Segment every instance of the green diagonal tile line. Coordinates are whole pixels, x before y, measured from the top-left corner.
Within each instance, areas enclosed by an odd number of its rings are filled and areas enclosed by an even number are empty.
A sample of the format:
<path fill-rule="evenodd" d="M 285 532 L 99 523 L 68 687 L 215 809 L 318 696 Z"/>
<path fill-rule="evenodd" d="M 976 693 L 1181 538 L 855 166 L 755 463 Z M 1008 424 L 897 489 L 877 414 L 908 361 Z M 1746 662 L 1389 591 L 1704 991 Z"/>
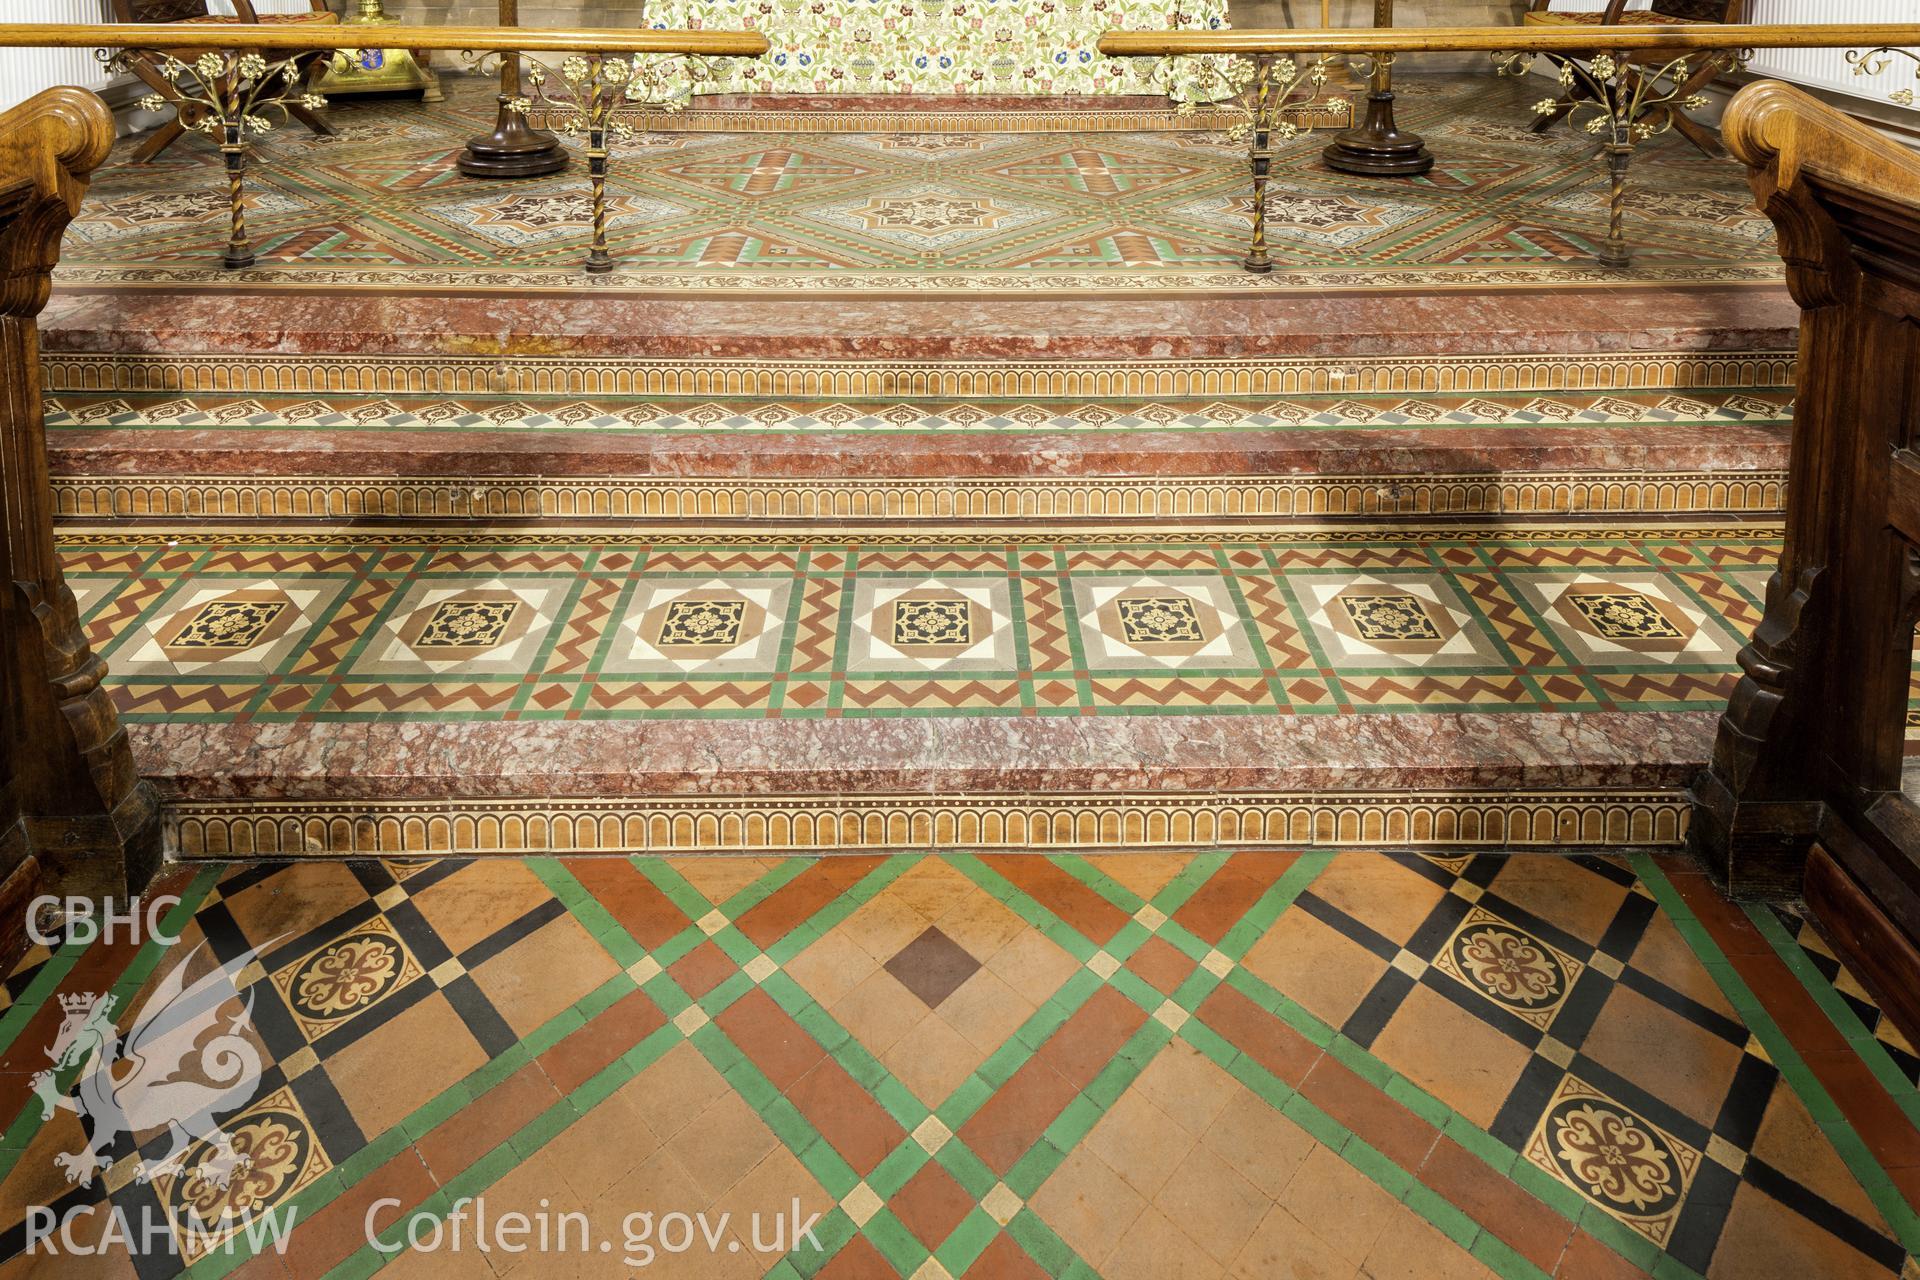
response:
<path fill-rule="evenodd" d="M 1642 853 L 1629 856 L 1635 871 L 1662 907 L 1681 927 L 1680 932 L 1788 1082 L 1909 1253 L 1920 1253 L 1920 1215 L 1916 1214 L 1781 1029 L 1651 857 Z"/>
<path fill-rule="evenodd" d="M 1813 963 L 1772 912 L 1763 907 L 1743 903 L 1742 909 L 1805 989 L 1908 1117 L 1920 1128 L 1920 1089 L 1900 1070 L 1877 1037 L 1864 1024 L 1855 1011 Z"/>

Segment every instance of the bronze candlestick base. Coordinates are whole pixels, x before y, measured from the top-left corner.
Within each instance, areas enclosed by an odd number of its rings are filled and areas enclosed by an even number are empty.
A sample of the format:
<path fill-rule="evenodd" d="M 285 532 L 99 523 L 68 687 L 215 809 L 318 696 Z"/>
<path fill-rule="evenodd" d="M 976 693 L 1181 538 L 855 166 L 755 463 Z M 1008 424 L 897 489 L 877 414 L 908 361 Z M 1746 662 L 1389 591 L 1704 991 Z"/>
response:
<path fill-rule="evenodd" d="M 1433 168 L 1435 159 L 1418 135 L 1400 131 L 1394 119 L 1394 93 L 1377 87 L 1369 93 L 1366 119 L 1361 127 L 1340 133 L 1323 151 L 1323 162 L 1334 171 L 1364 176 L 1398 177 L 1423 175 Z"/>
<path fill-rule="evenodd" d="M 456 164 L 462 173 L 480 178 L 518 178 L 544 176 L 561 171 L 569 165 L 570 157 L 558 138 L 550 132 L 531 128 L 522 113 L 513 107 L 513 98 L 504 93 L 499 96 L 499 112 L 493 133 L 470 139 Z"/>

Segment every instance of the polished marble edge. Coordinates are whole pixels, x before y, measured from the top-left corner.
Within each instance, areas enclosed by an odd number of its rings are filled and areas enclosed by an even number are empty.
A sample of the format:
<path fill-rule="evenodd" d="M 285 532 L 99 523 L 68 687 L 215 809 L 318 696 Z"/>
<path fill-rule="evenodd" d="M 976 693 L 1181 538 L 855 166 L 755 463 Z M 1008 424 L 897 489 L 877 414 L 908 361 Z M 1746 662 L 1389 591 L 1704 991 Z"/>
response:
<path fill-rule="evenodd" d="M 508 360 L 498 354 L 420 353 L 335 354 L 246 348 L 226 355 L 201 348 L 189 352 L 42 350 L 41 370 L 45 392 L 209 392 L 262 394 L 383 393 L 540 396 L 918 399 L 1149 399 L 1417 392 L 1528 392 L 1783 388 L 1795 386 L 1798 352 L 1781 347 L 1602 354 L 1183 356 L 1110 360 L 898 359 L 885 355 L 822 360 L 779 354 L 757 357 L 576 356 L 530 351 Z"/>
<path fill-rule="evenodd" d="M 389 799 L 739 795 L 971 794 L 1009 792 L 1316 792 L 1685 787 L 1707 762 L 1718 711 L 1315 714 L 1265 717 L 1169 715 L 1039 719 L 1019 717 L 894 717 L 847 720 L 688 720 L 135 723 L 126 726 L 140 769 L 172 800 L 297 799 L 350 803 Z"/>
<path fill-rule="evenodd" d="M 1256 795 L 1202 797 L 1036 794 L 927 796 L 718 797 L 708 801 L 630 800 L 491 802 L 451 799 L 439 802 L 166 804 L 161 811 L 166 854 L 183 860 L 243 857 L 469 856 L 599 852 L 620 854 L 799 853 L 935 850 L 1104 850 L 1185 849 L 1210 845 L 1365 848 L 1441 847 L 1579 849 L 1675 847 L 1685 844 L 1691 806 L 1677 792 L 1564 792 Z"/>
<path fill-rule="evenodd" d="M 827 477 L 744 481 L 687 476 L 634 479 L 545 474 L 520 477 L 480 474 L 396 478 L 389 475 L 102 476 L 69 454 L 54 464 L 66 473 L 51 480 L 56 517 L 77 519 L 197 517 L 278 521 L 290 517 L 490 520 L 523 518 L 731 520 L 1206 519 L 1365 516 L 1617 515 L 1778 514 L 1784 510 L 1786 469 L 1746 471 L 1514 472 L 1445 475 L 1422 471 L 1288 477 L 1166 476 L 1129 480 L 1059 476 L 946 477 L 922 480 L 838 480 Z"/>

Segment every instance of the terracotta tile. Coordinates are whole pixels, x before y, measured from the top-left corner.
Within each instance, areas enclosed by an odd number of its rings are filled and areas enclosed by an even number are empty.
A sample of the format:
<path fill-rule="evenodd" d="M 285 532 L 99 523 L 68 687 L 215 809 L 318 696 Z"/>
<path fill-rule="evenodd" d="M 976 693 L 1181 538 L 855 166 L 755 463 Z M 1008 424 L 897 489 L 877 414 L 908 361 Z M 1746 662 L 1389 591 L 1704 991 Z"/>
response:
<path fill-rule="evenodd" d="M 782 1093 L 823 1058 L 825 1050 L 760 988 L 748 992 L 721 1012 L 716 1021 L 732 1042 L 752 1059 L 756 1066 Z"/>
<path fill-rule="evenodd" d="M 1372 1046 L 1375 1055 L 1481 1127 L 1490 1126 L 1531 1055 L 1527 1049 L 1424 986 L 1415 986 Z M 1434 1051 L 1437 1045 L 1447 1046 L 1444 1054 Z"/>
<path fill-rule="evenodd" d="M 1003 1233 L 995 1236 L 967 1271 L 963 1280 L 1045 1280 L 1047 1273 L 1007 1235 Z"/>
<path fill-rule="evenodd" d="M 1103 1267 L 1103 1275 L 1113 1280 L 1209 1280 L 1223 1274 L 1222 1266 L 1158 1209 L 1149 1206 L 1137 1217 Z"/>
<path fill-rule="evenodd" d="M 615 1092 L 633 1106 L 654 1133 L 665 1139 L 677 1135 L 686 1124 L 729 1089 L 726 1081 L 690 1043 L 680 1042 Z"/>
<path fill-rule="evenodd" d="M 1160 1050 L 1135 1081 L 1135 1087 L 1189 1133 L 1197 1136 L 1209 1127 L 1242 1086 L 1190 1043 L 1176 1037 Z"/>
<path fill-rule="evenodd" d="M 282 1263 L 293 1280 L 316 1280 L 365 1244 L 368 1215 L 375 1202 L 389 1198 L 399 1201 L 398 1206 L 384 1206 L 376 1219 L 377 1229 L 383 1230 L 433 1195 L 439 1185 L 411 1146 L 349 1188 L 330 1203 L 309 1215 L 303 1215 L 291 1236 Z"/>
<path fill-rule="evenodd" d="M 1444 890 L 1414 869 L 1396 860 L 1371 853 L 1349 853 L 1336 856 L 1313 882 L 1311 893 L 1395 942 L 1405 943 L 1418 930 L 1444 895 Z"/>
<path fill-rule="evenodd" d="M 476 859 L 451 874 L 409 895 L 411 900 L 453 954 L 459 955 L 552 897 L 550 890 L 523 864 L 513 859 Z"/>
<path fill-rule="evenodd" d="M 1742 1056 L 1741 1049 L 1625 986 L 1614 987 L 1581 1047 L 1588 1056 L 1707 1126 L 1713 1125 Z"/>
<path fill-rule="evenodd" d="M 1895 1275 L 1838 1238 L 1745 1183 L 1735 1193 L 1733 1204 L 1706 1273 L 1708 1280 L 1805 1280 L 1809 1277 L 1847 1277 L 1852 1280 Z"/>
<path fill-rule="evenodd" d="M 1228 1270 L 1238 1280 L 1347 1280 L 1357 1274 L 1358 1268 L 1331 1245 L 1283 1207 L 1275 1206 L 1265 1217 Z"/>
<path fill-rule="evenodd" d="M 889 1202 L 889 1206 L 913 1234 L 930 1250 L 936 1250 L 973 1209 L 975 1200 L 936 1162 L 928 1161 Z"/>
<path fill-rule="evenodd" d="M 1653 917 L 1630 958 L 1633 967 L 1653 977 L 1666 986 L 1696 1002 L 1729 1018 L 1737 1020 L 1737 1015 L 1712 976 L 1708 973 L 1667 916 L 1663 912 Z"/>
<path fill-rule="evenodd" d="M 1152 1203 L 1181 1226 L 1205 1252 L 1222 1265 L 1232 1262 L 1272 1205 L 1272 1200 L 1229 1166 L 1226 1160 L 1204 1143 L 1194 1146 L 1176 1166 Z"/>
<path fill-rule="evenodd" d="M 1495 1273 L 1451 1239 L 1403 1205 L 1396 1207 L 1394 1218 L 1378 1238 L 1364 1265 L 1364 1273 L 1372 1280 L 1496 1280 Z"/>
<path fill-rule="evenodd" d="M 816 863 L 734 920 L 734 925 L 763 951 L 788 934 L 795 927 L 811 918 L 843 892 L 841 878 L 833 869 L 833 858 Z"/>
<path fill-rule="evenodd" d="M 1103 1070 L 1132 1035 L 1144 1022 L 1147 1015 L 1139 1006 L 1110 987 L 1101 987 L 1048 1040 L 1036 1056 L 1045 1061 L 1075 1086 L 1083 1088 Z"/>
<path fill-rule="evenodd" d="M 294 863 L 224 901 L 241 933 L 256 947 L 283 935 L 303 933 L 335 917 L 343 910 L 368 899 L 367 891 L 349 868 L 338 862 L 321 860 Z"/>
<path fill-rule="evenodd" d="M 1582 1230 L 1576 1230 L 1571 1237 L 1557 1267 L 1553 1273 L 1557 1280 L 1643 1280 L 1646 1273 L 1623 1258 Z"/>
<path fill-rule="evenodd" d="M 1920 1168 L 1920 1133 L 1900 1110 L 1863 1060 L 1849 1050 L 1841 1053 L 1807 1053 L 1802 1056 L 1881 1165 L 1889 1171 Z"/>
<path fill-rule="evenodd" d="M 834 1060 L 825 1058 L 787 1092 L 787 1096 L 851 1167 L 864 1178 L 907 1136 L 878 1103 Z"/>
<path fill-rule="evenodd" d="M 1287 1083 L 1297 1085 L 1324 1051 L 1292 1028 L 1233 989 L 1223 985 L 1210 994 L 1198 1010 L 1199 1020 L 1228 1040 L 1271 1073 Z"/>
<path fill-rule="evenodd" d="M 1394 1197 L 1326 1147 L 1316 1146 L 1305 1158 L 1277 1202 L 1300 1221 L 1310 1223 L 1338 1254 L 1357 1266 L 1364 1262 L 1382 1232 L 1394 1222 L 1400 1207 Z"/>
<path fill-rule="evenodd" d="M 1235 854 L 1173 914 L 1176 921 L 1209 943 L 1218 944 L 1293 863 L 1297 854 Z"/>
<path fill-rule="evenodd" d="M 472 970 L 472 977 L 497 1011 L 514 1030 L 523 1035 L 533 1031 L 620 971 L 605 951 L 571 916 L 557 917 Z"/>
<path fill-rule="evenodd" d="M 1240 1087 L 1202 1137 L 1202 1144 L 1270 1200 L 1279 1198 L 1316 1144 L 1304 1130 L 1244 1087 Z"/>
<path fill-rule="evenodd" d="M 528 1064 L 425 1134 L 415 1146 L 438 1180 L 446 1183 L 533 1119 L 561 1097 L 538 1066 Z"/>
<path fill-rule="evenodd" d="M 1296 908 L 1283 914 L 1271 929 L 1261 936 L 1242 960 L 1243 966 L 1336 1028 L 1344 1024 L 1386 970 L 1386 962 L 1326 924 Z"/>
<path fill-rule="evenodd" d="M 778 1141 L 748 1103 L 730 1091 L 721 1094 L 673 1137 L 667 1145 L 704 1194 L 706 1205 L 718 1199 L 759 1163 Z"/>
<path fill-rule="evenodd" d="M 1102 1161 L 1082 1147 L 1069 1153 L 1058 1168 L 1029 1200 L 1029 1206 L 1082 1257 L 1097 1269 L 1114 1250 L 1121 1237 L 1146 1208 L 1146 1201 Z"/>
<path fill-rule="evenodd" d="M 886 970 L 930 1008 L 936 1008 L 982 966 L 979 961 L 935 926 L 930 926 L 885 963 Z"/>
<path fill-rule="evenodd" d="M 627 859 L 605 858 L 567 859 L 566 866 L 601 906 L 605 907 L 636 941 L 649 950 L 658 948 L 684 930 L 690 922 L 682 911 Z"/>
<path fill-rule="evenodd" d="M 1079 880 L 1049 861 L 1020 855 L 994 855 L 984 859 L 987 865 L 1013 883 L 1067 924 L 1097 944 L 1103 945 L 1129 921 L 1130 916 Z"/>
<path fill-rule="evenodd" d="M 437 991 L 328 1058 L 326 1070 L 366 1138 L 376 1137 L 488 1061 L 488 1056 L 442 993 Z"/>
<path fill-rule="evenodd" d="M 1046 1063 L 1030 1058 L 958 1131 L 970 1149 L 997 1173 L 1003 1174 L 1013 1166 L 1077 1094 L 1077 1090 Z"/>
<path fill-rule="evenodd" d="M 972 1073 L 987 1055 L 939 1016 L 930 1012 L 920 1023 L 879 1057 L 888 1070 L 931 1109 L 945 1101 Z"/>
<path fill-rule="evenodd" d="M 1721 894 L 1703 873 L 1677 873 L 1668 871 L 1669 879 L 1689 908 L 1709 932 L 1718 947 L 1730 957 L 1740 955 L 1760 955 L 1772 957 L 1772 946 L 1740 909 Z"/>
<path fill-rule="evenodd" d="M 817 1273 L 821 1280 L 899 1280 L 899 1274 L 864 1236 L 855 1236 Z"/>
<path fill-rule="evenodd" d="M 1126 962 L 1128 968 L 1164 994 L 1170 995 L 1196 967 L 1194 961 L 1158 936 L 1148 939 Z"/>
<path fill-rule="evenodd" d="M 1494 1170 L 1451 1139 L 1442 1136 L 1418 1171 L 1420 1180 L 1543 1271 L 1551 1274 L 1573 1231 L 1571 1222 Z"/>
<path fill-rule="evenodd" d="M 1037 929 L 1026 927 L 1012 937 L 986 962 L 987 969 L 1035 1007 L 1046 1000 L 1080 968 L 1080 963 Z"/>
<path fill-rule="evenodd" d="M 633 990 L 540 1056 L 538 1063 L 561 1092 L 568 1094 L 666 1023 L 665 1015 L 644 992 Z"/>
<path fill-rule="evenodd" d="M 878 963 L 866 951 L 855 944 L 841 928 L 836 927 L 806 947 L 784 966 L 784 970 L 824 1007 L 830 1008 L 879 967 Z"/>
<path fill-rule="evenodd" d="M 1391 1160 L 1409 1170 L 1417 1170 L 1439 1135 L 1436 1129 L 1330 1056 L 1324 1056 L 1315 1064 L 1301 1087 L 1306 1097 Z"/>
<path fill-rule="evenodd" d="M 669 968 L 669 972 L 689 997 L 697 1001 L 738 972 L 738 966 L 711 941 L 705 941 L 694 948 Z"/>

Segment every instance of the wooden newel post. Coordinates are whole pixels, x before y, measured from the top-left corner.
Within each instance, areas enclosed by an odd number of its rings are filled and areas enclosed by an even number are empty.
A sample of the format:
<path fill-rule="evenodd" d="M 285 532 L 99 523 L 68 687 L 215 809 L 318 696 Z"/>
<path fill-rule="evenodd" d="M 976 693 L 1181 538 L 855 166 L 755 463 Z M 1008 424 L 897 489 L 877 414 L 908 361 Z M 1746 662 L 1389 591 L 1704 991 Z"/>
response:
<path fill-rule="evenodd" d="M 492 133 L 470 139 L 457 162 L 460 171 L 474 177 L 534 177 L 555 173 L 567 167 L 569 156 L 557 137 L 549 132 L 531 128 L 522 112 L 513 104 L 521 97 L 520 56 L 517 52 L 501 53 L 501 78 L 496 127 Z M 504 28 L 518 26 L 517 0 L 498 0 L 498 24 Z"/>
<path fill-rule="evenodd" d="M 1400 177 L 1421 175 L 1431 170 L 1436 160 L 1418 135 L 1400 131 L 1395 120 L 1392 78 L 1393 54 L 1375 54 L 1373 60 L 1366 118 L 1361 126 L 1339 134 L 1323 151 L 1323 162 L 1335 171 L 1364 176 Z M 1377 28 L 1391 28 L 1394 24 L 1394 0 L 1375 0 L 1373 25 Z"/>
<path fill-rule="evenodd" d="M 0 774 L 0 935 L 21 919 L 21 903 L 41 885 L 59 883 L 61 892 L 121 897 L 144 883 L 158 863 L 159 835 L 156 800 L 137 774 L 124 731 L 102 682 L 106 667 L 90 650 L 55 553 L 39 367 L 38 315 L 46 303 L 62 234 L 76 212 L 93 170 L 107 157 L 114 135 L 112 114 L 97 96 L 76 89 L 59 87 L 0 116 L 0 383 L 0 511 L 5 523 L 0 548 Z"/>
<path fill-rule="evenodd" d="M 1920 304 L 1920 158 L 1798 91 L 1769 81 L 1742 90 L 1725 114 L 1724 138 L 1750 174 L 1759 205 L 1775 223 L 1791 292 L 1803 311 L 1784 550 L 1767 590 L 1765 617 L 1738 658 L 1743 673 L 1721 721 L 1710 768 L 1695 786 L 1691 843 L 1715 877 L 1738 896 L 1801 895 L 1818 911 L 1848 962 L 1890 997 L 1889 1008 L 1910 1027 L 1920 1018 L 1920 807 L 1901 793 L 1916 617 L 1920 617 Z"/>

